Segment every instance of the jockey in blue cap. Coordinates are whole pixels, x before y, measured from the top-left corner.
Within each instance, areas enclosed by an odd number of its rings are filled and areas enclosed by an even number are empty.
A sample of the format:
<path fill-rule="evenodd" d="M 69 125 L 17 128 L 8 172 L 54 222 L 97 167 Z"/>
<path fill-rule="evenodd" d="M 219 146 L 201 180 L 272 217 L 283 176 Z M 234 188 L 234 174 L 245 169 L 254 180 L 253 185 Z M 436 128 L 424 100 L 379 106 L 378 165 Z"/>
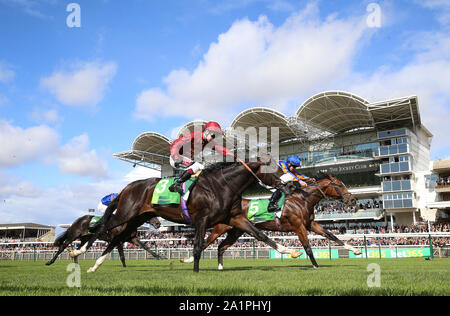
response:
<path fill-rule="evenodd" d="M 304 181 L 311 180 L 311 178 L 297 172 L 296 168 L 301 166 L 301 159 L 297 156 L 289 156 L 286 160 L 282 160 L 278 162 L 279 166 L 283 170 L 285 174 L 280 177 L 281 183 L 286 184 L 292 181 L 297 184 L 302 188 L 306 188 L 308 184 Z M 282 191 L 278 188 L 272 195 L 268 207 L 268 212 L 275 212 L 282 211 L 278 204 L 278 202 L 282 196 Z"/>

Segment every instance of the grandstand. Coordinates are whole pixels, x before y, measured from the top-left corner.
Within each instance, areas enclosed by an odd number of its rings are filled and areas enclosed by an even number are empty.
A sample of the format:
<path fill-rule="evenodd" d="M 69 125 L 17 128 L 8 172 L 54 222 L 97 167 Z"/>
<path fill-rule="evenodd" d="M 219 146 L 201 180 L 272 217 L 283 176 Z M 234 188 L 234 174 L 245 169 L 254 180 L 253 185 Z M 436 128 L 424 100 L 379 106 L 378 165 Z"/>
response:
<path fill-rule="evenodd" d="M 53 242 L 55 237 L 55 227 L 31 223 L 19 223 L 15 224 L 0 224 L 0 241 L 7 242 L 5 241 L 30 242 Z"/>
<path fill-rule="evenodd" d="M 318 171 L 332 173 L 345 183 L 352 193 L 359 201 L 359 209 L 340 209 L 336 204 L 334 209 L 329 209 L 330 200 L 316 210 L 316 218 L 321 224 L 335 228 L 355 231 L 362 226 L 375 228 L 388 227 L 394 232 L 394 227 L 416 225 L 427 221 L 448 220 L 450 205 L 450 182 L 437 185 L 437 180 L 443 178 L 450 179 L 450 161 L 430 161 L 430 149 L 433 136 L 422 123 L 420 115 L 418 96 L 412 96 L 373 103 L 351 93 L 339 91 L 328 91 L 313 96 L 300 105 L 294 115 L 290 117 L 273 109 L 257 107 L 248 109 L 237 115 L 225 133 L 224 142 L 227 146 L 236 138 L 234 132 L 237 128 L 247 130 L 255 127 L 258 134 L 257 146 L 266 146 L 269 151 L 274 147 L 270 135 L 265 139 L 258 133 L 266 128 L 278 127 L 278 153 L 271 153 L 281 159 L 293 154 L 298 155 L 302 161 L 302 167 L 299 171 L 307 175 L 313 175 Z M 169 148 L 172 141 L 165 136 L 152 132 L 147 132 L 138 136 L 134 142 L 130 151 L 114 154 L 116 158 L 138 165 L 160 170 L 163 176 L 172 176 L 175 172 L 169 164 Z M 179 135 L 186 131 L 200 128 L 203 121 L 196 121 L 188 123 L 180 129 Z M 270 192 L 253 189 L 247 196 L 261 195 L 267 197 Z M 176 230 L 174 223 L 163 222 L 163 224 Z"/>

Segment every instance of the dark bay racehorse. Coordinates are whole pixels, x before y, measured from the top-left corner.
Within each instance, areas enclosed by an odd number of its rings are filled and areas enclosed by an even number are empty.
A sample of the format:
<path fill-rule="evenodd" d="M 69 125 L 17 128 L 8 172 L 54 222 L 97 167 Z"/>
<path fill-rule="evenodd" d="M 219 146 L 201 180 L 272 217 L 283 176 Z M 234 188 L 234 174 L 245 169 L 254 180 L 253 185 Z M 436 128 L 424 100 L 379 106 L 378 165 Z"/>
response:
<path fill-rule="evenodd" d="M 204 170 L 200 175 L 191 193 L 188 206 L 190 221 L 184 217 L 180 206 L 160 206 L 151 204 L 153 192 L 160 178 L 152 178 L 134 182 L 125 187 L 120 194 L 108 207 L 96 233 L 102 232 L 127 223 L 126 227 L 121 234 L 127 234 L 129 230 L 152 217 L 159 216 L 173 222 L 184 224 L 191 224 L 195 229 L 194 254 L 194 272 L 199 272 L 199 263 L 207 228 L 220 224 L 226 224 L 236 228 L 267 244 L 281 253 L 288 253 L 295 258 L 301 254 L 274 242 L 256 228 L 243 213 L 241 207 L 242 193 L 257 180 L 261 181 L 267 185 L 278 186 L 280 182 L 279 177 L 283 172 L 271 158 L 259 159 L 257 161 L 246 164 L 240 163 L 220 163 L 214 164 Z M 120 238 L 119 234 L 112 241 L 94 266 L 88 272 L 96 271 L 105 259 L 107 254 L 114 248 Z M 76 256 L 86 251 L 92 243 L 92 239 L 79 250 L 74 250 L 71 255 Z M 117 207 L 116 216 L 110 220 L 109 216 Z"/>
<path fill-rule="evenodd" d="M 322 199 L 328 197 L 334 199 L 340 199 L 347 205 L 356 205 L 356 200 L 348 191 L 344 184 L 339 180 L 333 176 L 328 174 L 319 174 L 316 177 L 316 183 L 310 185 L 302 191 L 297 189 L 293 194 L 286 196 L 286 200 L 280 220 L 280 226 L 274 221 L 261 222 L 254 224 L 258 229 L 270 231 L 295 232 L 299 238 L 314 267 L 318 267 L 309 244 L 307 233 L 308 230 L 325 237 L 352 251 L 360 255 L 360 251 L 344 243 L 329 231 L 325 229 L 314 220 L 314 206 Z M 219 271 L 223 269 L 223 255 L 226 250 L 236 242 L 243 232 L 228 225 L 220 224 L 215 226 L 208 239 L 203 249 L 205 249 L 224 233 L 228 232 L 226 239 L 222 241 L 218 248 Z M 242 208 L 247 217 L 250 201 L 252 200 L 242 199 Z M 185 258 L 182 262 L 192 262 L 192 258 Z"/>
<path fill-rule="evenodd" d="M 91 239 L 92 235 L 89 231 L 90 222 L 94 216 L 92 215 L 86 215 L 75 220 L 71 226 L 54 241 L 54 247 L 60 247 L 52 259 L 45 264 L 50 265 L 54 263 L 59 255 L 76 240 L 80 240 L 80 244 L 78 248 L 79 249 Z M 137 236 L 137 228 L 127 236 L 124 236 L 121 242 L 117 246 L 123 267 L 126 267 L 125 258 L 123 250 L 123 242 L 129 242 L 140 246 L 157 259 L 161 259 L 156 253 L 151 250 L 143 243 L 140 240 Z M 119 226 L 99 235 L 98 239 L 109 242 L 122 231 L 123 227 Z M 154 216 L 149 222 L 154 228 L 158 229 L 161 225 L 158 219 Z M 77 262 L 77 258 L 75 258 L 75 262 Z"/>

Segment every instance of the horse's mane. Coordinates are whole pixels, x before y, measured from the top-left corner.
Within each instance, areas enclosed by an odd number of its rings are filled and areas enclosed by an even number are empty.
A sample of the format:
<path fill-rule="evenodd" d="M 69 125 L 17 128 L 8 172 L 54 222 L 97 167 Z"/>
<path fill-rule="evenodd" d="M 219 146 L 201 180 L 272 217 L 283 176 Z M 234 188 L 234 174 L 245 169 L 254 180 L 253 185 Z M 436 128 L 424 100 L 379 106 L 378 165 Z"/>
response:
<path fill-rule="evenodd" d="M 318 181 L 326 179 L 330 179 L 330 175 L 322 172 L 317 172 L 319 173 L 315 173 L 317 174 L 312 177 L 315 178 L 317 182 Z"/>
<path fill-rule="evenodd" d="M 208 166 L 202 171 L 201 175 L 207 175 L 210 173 L 221 170 L 228 167 L 241 165 L 240 164 L 239 162 L 217 162 L 219 163 L 214 163 Z"/>

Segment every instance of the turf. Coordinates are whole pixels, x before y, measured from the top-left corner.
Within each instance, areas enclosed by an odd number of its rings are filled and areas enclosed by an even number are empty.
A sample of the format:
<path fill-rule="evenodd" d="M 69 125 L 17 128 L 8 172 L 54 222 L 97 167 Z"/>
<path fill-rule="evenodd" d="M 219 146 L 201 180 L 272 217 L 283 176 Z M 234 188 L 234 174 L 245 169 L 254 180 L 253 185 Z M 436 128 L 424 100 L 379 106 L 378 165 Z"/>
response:
<path fill-rule="evenodd" d="M 320 266 L 319 270 L 314 270 L 307 261 L 288 260 L 240 259 L 224 261 L 225 271 L 217 271 L 217 264 L 215 260 L 200 260 L 200 273 L 196 274 L 192 273 L 192 264 L 183 264 L 174 260 L 129 260 L 127 268 L 122 268 L 120 262 L 107 260 L 95 274 L 87 274 L 86 270 L 93 265 L 93 261 L 80 261 L 81 271 L 81 288 L 71 288 L 65 283 L 71 272 L 65 271 L 70 261 L 58 261 L 50 267 L 45 266 L 43 261 L 0 261 L 0 296 L 68 295 L 123 296 L 132 295 L 163 296 L 269 296 L 328 295 L 393 295 L 397 296 L 420 295 L 450 295 L 450 259 L 436 259 L 428 261 L 421 259 L 389 259 L 373 260 L 357 259 L 317 260 Z M 381 269 L 381 287 L 368 288 L 367 280 L 371 272 L 367 272 L 368 263 L 377 263 Z"/>

